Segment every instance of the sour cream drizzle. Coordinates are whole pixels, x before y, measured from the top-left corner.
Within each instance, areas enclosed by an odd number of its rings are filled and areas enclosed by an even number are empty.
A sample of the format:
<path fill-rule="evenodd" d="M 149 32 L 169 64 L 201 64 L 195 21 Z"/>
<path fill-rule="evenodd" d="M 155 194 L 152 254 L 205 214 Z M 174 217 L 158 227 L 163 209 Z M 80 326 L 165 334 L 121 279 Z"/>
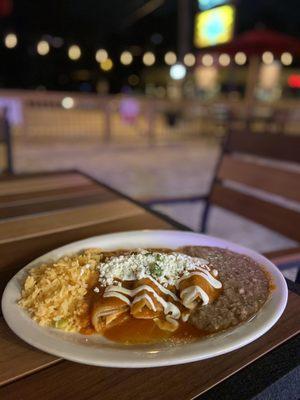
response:
<path fill-rule="evenodd" d="M 207 271 L 200 272 L 196 271 L 195 271 L 185 276 L 182 276 L 176 283 L 176 288 L 179 288 L 180 281 L 181 282 L 187 279 L 188 279 L 193 276 L 200 276 L 202 277 L 210 283 L 210 285 L 217 289 L 219 289 L 222 287 L 222 283 L 216 279 Z"/>
<path fill-rule="evenodd" d="M 130 299 L 129 299 L 121 293 L 117 292 L 107 292 L 105 293 L 104 293 L 103 297 L 114 297 L 118 298 L 129 305 L 130 307 L 131 303 Z"/>
<path fill-rule="evenodd" d="M 150 305 L 153 311 L 156 312 L 156 310 L 157 310 L 155 305 L 151 297 L 147 294 L 143 294 L 140 296 L 135 297 L 133 301 L 132 300 L 132 304 L 134 304 L 140 301 L 141 300 L 146 299 Z"/>
<path fill-rule="evenodd" d="M 119 286 L 111 285 L 106 288 L 103 297 L 111 297 L 115 295 L 121 294 L 125 294 L 132 298 L 137 294 L 142 291 L 146 291 L 152 293 L 154 297 L 163 307 L 165 315 L 170 314 L 176 319 L 180 318 L 181 313 L 179 309 L 176 305 L 171 302 L 167 301 L 157 294 L 157 293 L 151 286 L 147 285 L 142 285 L 134 289 L 129 289 Z M 142 294 L 139 299 L 146 298 L 147 294 Z M 126 300 L 127 305 L 129 303 Z M 121 298 L 118 296 L 114 296 L 117 297 Z"/>
<path fill-rule="evenodd" d="M 199 286 L 194 285 L 196 286 L 191 286 L 185 289 L 181 292 L 181 297 L 183 301 L 183 304 L 188 308 L 190 308 L 193 302 L 198 296 L 199 295 L 203 301 L 203 305 L 205 305 L 209 303 L 209 297 L 205 291 Z"/>

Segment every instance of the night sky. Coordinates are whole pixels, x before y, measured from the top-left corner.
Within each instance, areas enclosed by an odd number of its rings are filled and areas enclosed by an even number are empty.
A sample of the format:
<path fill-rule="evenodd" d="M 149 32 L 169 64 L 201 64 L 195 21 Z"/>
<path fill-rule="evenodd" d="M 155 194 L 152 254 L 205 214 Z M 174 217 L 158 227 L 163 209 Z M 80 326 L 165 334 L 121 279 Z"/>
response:
<path fill-rule="evenodd" d="M 141 57 L 135 57 L 134 64 L 126 68 L 118 63 L 110 73 L 101 72 L 94 58 L 96 49 L 103 47 L 107 49 L 113 60 L 117 60 L 121 51 L 128 49 L 133 50 L 137 55 L 147 50 L 153 51 L 157 56 L 157 65 L 163 64 L 163 54 L 168 50 L 176 51 L 177 31 L 177 0 L 165 0 L 159 8 L 144 18 L 136 19 L 135 12 L 148 1 L 145 0 L 29 0 L 0 0 L 0 14 L 4 4 L 13 3 L 11 15 L 0 17 L 0 34 L 2 38 L 7 32 L 15 31 L 20 39 L 16 49 L 7 50 L 1 40 L 0 49 L 0 87 L 36 88 L 39 84 L 54 90 L 94 90 L 97 80 L 107 77 L 110 80 L 112 91 L 118 91 L 130 73 L 139 74 L 142 68 Z M 263 27 L 280 31 L 300 38 L 300 0 L 238 0 L 236 2 L 238 17 L 236 28 L 237 33 L 257 27 Z M 63 37 L 64 43 L 61 48 L 53 49 L 44 58 L 36 54 L 35 48 L 38 41 L 49 37 L 44 35 Z M 68 46 L 75 43 L 79 44 L 83 53 L 81 59 L 75 62 L 69 61 L 66 54 Z M 197 10 L 197 1 L 190 1 L 191 22 L 189 35 L 192 50 L 193 15 Z M 80 78 L 78 71 L 89 71 Z"/>

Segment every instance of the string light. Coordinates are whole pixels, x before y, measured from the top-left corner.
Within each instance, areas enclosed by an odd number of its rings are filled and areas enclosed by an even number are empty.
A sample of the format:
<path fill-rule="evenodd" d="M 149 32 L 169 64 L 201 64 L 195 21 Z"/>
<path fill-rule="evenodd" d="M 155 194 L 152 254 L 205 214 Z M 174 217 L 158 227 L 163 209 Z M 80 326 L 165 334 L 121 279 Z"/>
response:
<path fill-rule="evenodd" d="M 78 60 L 81 56 L 81 50 L 79 46 L 77 45 L 73 45 L 69 47 L 68 51 L 68 55 L 70 59 L 74 61 Z"/>
<path fill-rule="evenodd" d="M 104 49 L 100 49 L 98 50 L 97 51 L 95 56 L 96 60 L 96 61 L 100 63 L 105 61 L 108 57 L 108 54 L 106 50 Z"/>
<path fill-rule="evenodd" d="M 286 66 L 287 66 L 291 65 L 293 61 L 293 57 L 291 53 L 287 52 L 283 52 L 285 53 L 282 53 L 281 58 L 281 63 Z"/>
<path fill-rule="evenodd" d="M 263 53 L 262 58 L 263 63 L 268 65 L 273 63 L 274 59 L 274 58 L 273 54 L 269 51 L 267 51 Z"/>
<path fill-rule="evenodd" d="M 155 62 L 155 55 L 151 52 L 146 52 L 145 54 L 144 52 L 143 59 L 143 63 L 147 66 L 152 66 Z"/>
<path fill-rule="evenodd" d="M 195 56 L 191 53 L 187 53 L 184 57 L 183 61 L 186 66 L 191 67 L 195 65 L 196 60 Z"/>
<path fill-rule="evenodd" d="M 39 42 L 38 41 L 37 48 L 37 53 L 42 56 L 47 55 L 49 53 L 50 49 L 49 43 L 47 41 L 43 40 Z"/>
<path fill-rule="evenodd" d="M 219 56 L 219 62 L 221 66 L 225 66 L 224 67 L 229 65 L 230 63 L 230 56 L 228 54 L 224 53 Z"/>
<path fill-rule="evenodd" d="M 100 64 L 100 68 L 104 71 L 110 71 L 113 67 L 113 63 L 111 59 L 109 58 L 107 58 L 107 59 L 101 62 Z"/>
<path fill-rule="evenodd" d="M 74 99 L 71 97 L 64 97 L 61 102 L 62 107 L 66 109 L 70 109 L 74 107 Z"/>
<path fill-rule="evenodd" d="M 213 57 L 209 54 L 205 54 L 202 58 L 202 63 L 205 67 L 209 67 L 213 65 Z"/>
<path fill-rule="evenodd" d="M 13 33 L 10 33 L 6 35 L 4 39 L 4 43 L 7 48 L 11 49 L 15 47 L 17 47 L 16 46 L 18 42 L 17 36 Z"/>
<path fill-rule="evenodd" d="M 234 60 L 235 58 L 235 63 L 238 65 L 244 65 L 246 63 L 247 59 L 247 57 L 245 53 L 243 52 L 237 52 L 235 55 Z"/>
<path fill-rule="evenodd" d="M 175 53 L 171 51 L 170 51 L 166 53 L 164 57 L 164 60 L 167 65 L 172 65 L 176 63 L 177 59 L 177 57 Z"/>
<path fill-rule="evenodd" d="M 124 65 L 130 65 L 132 63 L 133 59 L 133 58 L 132 54 L 128 51 L 124 51 L 123 53 L 122 51 L 120 58 L 120 62 Z"/>

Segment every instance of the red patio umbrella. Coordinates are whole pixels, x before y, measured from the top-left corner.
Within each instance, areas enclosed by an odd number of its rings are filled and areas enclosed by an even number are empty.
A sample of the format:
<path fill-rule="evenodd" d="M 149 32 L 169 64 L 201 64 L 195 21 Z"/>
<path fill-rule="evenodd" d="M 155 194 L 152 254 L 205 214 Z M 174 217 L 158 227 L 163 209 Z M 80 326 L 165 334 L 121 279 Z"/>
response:
<path fill-rule="evenodd" d="M 258 29 L 245 32 L 237 36 L 229 43 L 211 48 L 212 51 L 220 51 L 232 54 L 238 51 L 242 51 L 249 55 L 259 55 L 266 51 L 270 51 L 279 56 L 283 52 L 289 52 L 295 55 L 300 54 L 300 40 L 292 36 L 275 31 L 263 29 Z"/>

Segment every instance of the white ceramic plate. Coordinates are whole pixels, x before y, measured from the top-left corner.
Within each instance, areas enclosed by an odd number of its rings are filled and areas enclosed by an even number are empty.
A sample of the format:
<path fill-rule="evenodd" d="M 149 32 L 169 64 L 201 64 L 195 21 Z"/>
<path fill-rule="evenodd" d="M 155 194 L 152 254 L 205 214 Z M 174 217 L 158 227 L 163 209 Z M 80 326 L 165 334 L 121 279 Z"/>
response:
<path fill-rule="evenodd" d="M 11 329 L 22 339 L 33 346 L 44 351 L 69 360 L 92 365 L 115 367 L 148 367 L 172 365 L 205 359 L 226 353 L 242 347 L 255 340 L 268 331 L 280 317 L 286 306 L 288 292 L 285 280 L 277 268 L 266 258 L 253 251 L 238 245 L 213 237 L 195 233 L 176 231 L 151 231 L 146 230 L 117 233 L 99 236 L 75 242 L 52 251 L 38 258 L 19 271 L 9 282 L 4 292 L 2 300 L 2 308 L 5 320 Z M 54 329 L 41 327 L 31 319 L 23 309 L 17 305 L 17 301 L 20 297 L 21 283 L 26 275 L 27 270 L 44 262 L 57 259 L 61 256 L 79 251 L 86 248 L 97 247 L 107 250 L 113 250 L 122 248 L 157 247 L 176 248 L 185 245 L 193 245 L 216 246 L 229 249 L 238 253 L 246 254 L 264 266 L 272 277 L 275 287 L 271 294 L 269 299 L 256 316 L 250 321 L 234 329 L 218 335 L 192 343 L 173 346 L 160 344 L 129 347 L 109 341 L 97 335 L 86 336 L 78 334 L 67 333 Z"/>

